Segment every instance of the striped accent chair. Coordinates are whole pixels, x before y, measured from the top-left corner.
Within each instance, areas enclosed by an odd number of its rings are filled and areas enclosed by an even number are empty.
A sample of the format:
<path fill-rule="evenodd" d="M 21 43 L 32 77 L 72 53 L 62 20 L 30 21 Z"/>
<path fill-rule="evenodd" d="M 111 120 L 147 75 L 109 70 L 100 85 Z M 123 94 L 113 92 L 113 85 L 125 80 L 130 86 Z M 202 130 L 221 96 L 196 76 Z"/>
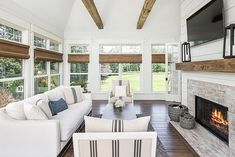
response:
<path fill-rule="evenodd" d="M 122 100 L 123 100 L 127 103 L 133 103 L 133 95 L 131 91 L 129 80 L 112 80 L 112 90 L 109 97 L 109 103 L 113 103 L 117 101 L 116 100 L 120 99 L 121 98 L 120 97 L 115 97 L 115 87 L 118 86 L 124 86 L 122 85 L 126 86 L 126 92 L 127 96 L 123 97 L 121 97 Z"/>
<path fill-rule="evenodd" d="M 73 136 L 74 156 L 77 157 L 155 157 L 156 153 L 156 140 L 157 136 L 156 132 L 111 132 L 107 133 L 75 133 Z"/>

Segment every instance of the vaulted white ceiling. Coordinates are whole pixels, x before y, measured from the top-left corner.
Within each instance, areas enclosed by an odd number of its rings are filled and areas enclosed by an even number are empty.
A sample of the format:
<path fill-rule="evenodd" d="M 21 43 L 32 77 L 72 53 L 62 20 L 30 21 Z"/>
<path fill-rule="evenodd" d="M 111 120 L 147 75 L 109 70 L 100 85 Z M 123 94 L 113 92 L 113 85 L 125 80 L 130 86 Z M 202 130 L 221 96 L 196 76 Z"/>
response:
<path fill-rule="evenodd" d="M 92 33 L 94 32 L 98 33 L 103 32 L 132 32 L 137 33 L 141 32 L 162 33 L 164 32 L 174 34 L 178 31 L 179 33 L 180 21 L 179 15 L 180 13 L 180 7 L 179 9 L 180 0 L 156 0 L 151 12 L 148 17 L 142 30 L 136 30 L 137 23 L 140 12 L 143 6 L 145 0 L 94 0 L 94 1 L 102 19 L 104 26 L 104 30 L 99 30 L 83 4 L 81 0 L 6 0 L 0 0 L 5 3 L 5 5 L 17 14 L 23 9 L 28 12 L 24 12 L 25 17 L 28 14 L 32 15 L 30 19 L 35 18 L 35 24 L 38 20 L 49 25 L 62 35 L 65 32 L 88 32 Z M 15 7 L 9 6 L 13 4 L 13 3 L 18 5 Z"/>

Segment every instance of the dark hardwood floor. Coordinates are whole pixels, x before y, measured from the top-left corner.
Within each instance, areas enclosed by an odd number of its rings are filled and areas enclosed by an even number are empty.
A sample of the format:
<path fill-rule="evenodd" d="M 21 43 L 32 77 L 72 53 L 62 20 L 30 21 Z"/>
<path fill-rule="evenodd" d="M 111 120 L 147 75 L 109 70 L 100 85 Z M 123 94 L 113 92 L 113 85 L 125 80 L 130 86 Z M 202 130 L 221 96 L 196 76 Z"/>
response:
<path fill-rule="evenodd" d="M 136 112 L 138 114 L 149 115 L 153 118 L 151 118 L 151 123 L 158 135 L 158 136 L 167 152 L 169 156 L 170 157 L 199 157 L 196 153 L 183 138 L 169 122 L 169 120 L 167 110 L 167 105 L 168 103 L 164 101 L 134 101 Z M 107 101 L 93 101 L 93 106 L 92 110 L 93 114 L 100 114 L 104 111 L 103 110 L 107 103 Z M 63 157 L 71 157 L 73 153 L 73 150 L 72 145 Z"/>

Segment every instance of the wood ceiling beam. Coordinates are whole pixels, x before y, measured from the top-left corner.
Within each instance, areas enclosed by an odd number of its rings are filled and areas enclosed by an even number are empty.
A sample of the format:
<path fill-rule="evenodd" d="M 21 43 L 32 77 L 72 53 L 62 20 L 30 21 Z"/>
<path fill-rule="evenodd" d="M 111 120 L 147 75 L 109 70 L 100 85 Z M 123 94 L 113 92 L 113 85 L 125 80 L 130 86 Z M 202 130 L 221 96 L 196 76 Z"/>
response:
<path fill-rule="evenodd" d="M 103 23 L 97 9 L 95 5 L 94 0 L 82 0 L 83 3 L 87 9 L 90 15 L 93 19 L 99 29 L 103 29 Z"/>
<path fill-rule="evenodd" d="M 149 14 L 150 13 L 153 6 L 156 0 L 145 0 L 145 2 L 143 6 L 142 10 L 140 14 L 139 19 L 137 23 L 137 29 L 142 29 L 143 26 Z"/>

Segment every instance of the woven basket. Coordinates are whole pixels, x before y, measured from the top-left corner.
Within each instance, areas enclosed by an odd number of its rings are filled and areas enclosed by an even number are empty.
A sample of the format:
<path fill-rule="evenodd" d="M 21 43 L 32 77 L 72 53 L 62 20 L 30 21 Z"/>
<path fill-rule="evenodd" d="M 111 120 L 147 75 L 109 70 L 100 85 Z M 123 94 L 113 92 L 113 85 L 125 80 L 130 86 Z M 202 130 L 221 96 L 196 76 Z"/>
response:
<path fill-rule="evenodd" d="M 169 104 L 168 107 L 168 114 L 169 116 L 171 121 L 174 121 L 179 122 L 179 119 L 182 114 L 188 111 L 188 108 L 186 106 L 179 104 Z"/>
<path fill-rule="evenodd" d="M 180 116 L 180 125 L 182 128 L 189 129 L 193 129 L 195 126 L 195 118 L 193 116 L 188 113 L 184 113 L 184 114 Z"/>

